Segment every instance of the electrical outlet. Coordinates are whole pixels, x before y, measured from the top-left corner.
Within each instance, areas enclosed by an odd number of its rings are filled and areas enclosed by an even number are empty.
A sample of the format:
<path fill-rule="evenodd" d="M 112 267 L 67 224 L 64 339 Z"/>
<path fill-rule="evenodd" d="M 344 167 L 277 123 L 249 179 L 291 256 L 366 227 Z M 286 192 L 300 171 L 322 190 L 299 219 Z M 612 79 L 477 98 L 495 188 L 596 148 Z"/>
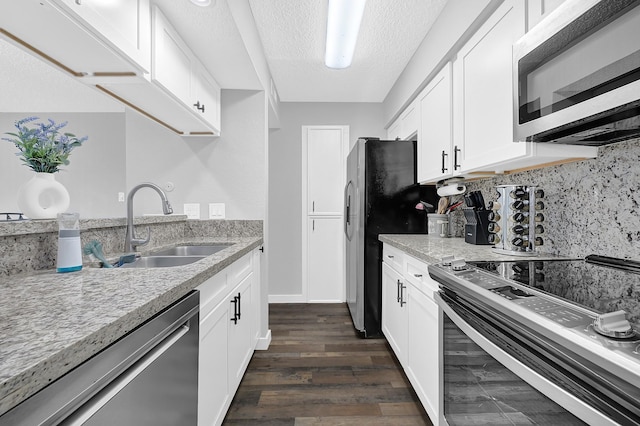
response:
<path fill-rule="evenodd" d="M 184 214 L 188 216 L 186 217 L 189 219 L 200 219 L 200 204 L 198 203 L 185 203 L 184 206 Z"/>
<path fill-rule="evenodd" d="M 225 203 L 210 203 L 209 206 L 209 219 L 225 219 Z"/>
<path fill-rule="evenodd" d="M 123 192 L 118 192 L 118 202 L 125 202 L 125 193 Z"/>

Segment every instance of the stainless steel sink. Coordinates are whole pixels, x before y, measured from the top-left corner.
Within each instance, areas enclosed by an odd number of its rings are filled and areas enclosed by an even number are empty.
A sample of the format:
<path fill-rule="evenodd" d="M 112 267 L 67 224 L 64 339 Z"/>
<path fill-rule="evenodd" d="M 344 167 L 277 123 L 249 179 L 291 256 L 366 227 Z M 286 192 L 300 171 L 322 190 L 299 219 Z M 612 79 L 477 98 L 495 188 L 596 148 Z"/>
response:
<path fill-rule="evenodd" d="M 202 245 L 182 245 L 162 250 L 156 251 L 151 253 L 151 256 L 209 256 L 232 245 L 231 243 L 223 243 L 225 244 Z"/>
<path fill-rule="evenodd" d="M 198 261 L 207 256 L 144 256 L 131 263 L 127 263 L 121 266 L 121 268 L 153 268 L 170 267 L 187 265 Z"/>

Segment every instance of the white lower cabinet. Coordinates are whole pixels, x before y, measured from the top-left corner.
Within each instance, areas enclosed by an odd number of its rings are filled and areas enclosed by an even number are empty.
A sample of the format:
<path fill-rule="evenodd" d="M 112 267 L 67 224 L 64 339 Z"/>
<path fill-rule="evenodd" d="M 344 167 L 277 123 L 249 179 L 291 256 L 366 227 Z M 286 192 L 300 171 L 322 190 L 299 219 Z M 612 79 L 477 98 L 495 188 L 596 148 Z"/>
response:
<path fill-rule="evenodd" d="M 406 302 L 401 298 L 401 294 L 406 288 L 403 278 L 400 274 L 387 264 L 383 262 L 382 269 L 382 330 L 398 359 L 403 366 L 406 364 L 407 342 L 408 331 L 407 326 L 407 313 Z"/>
<path fill-rule="evenodd" d="M 200 314 L 199 380 L 198 387 L 198 426 L 212 426 L 222 424 L 224 418 L 247 367 L 256 346 L 256 329 L 259 325 L 260 310 L 256 308 L 256 296 L 260 294 L 260 282 L 259 267 L 254 270 L 255 259 L 260 259 L 255 250 L 235 262 L 199 286 L 201 303 Z"/>
<path fill-rule="evenodd" d="M 383 252 L 382 279 L 383 292 L 382 307 L 382 326 L 383 332 L 432 422 L 435 426 L 439 424 L 441 400 L 441 355 L 442 342 L 441 325 L 441 311 L 433 298 L 433 292 L 438 290 L 438 284 L 429 277 L 426 264 L 385 244 Z"/>
<path fill-rule="evenodd" d="M 439 364 L 440 356 L 440 333 L 439 308 L 433 299 L 415 288 L 411 286 L 407 303 L 408 309 L 408 331 L 407 364 L 405 371 L 425 409 L 434 423 L 437 423 L 439 412 L 439 394 L 440 372 Z"/>

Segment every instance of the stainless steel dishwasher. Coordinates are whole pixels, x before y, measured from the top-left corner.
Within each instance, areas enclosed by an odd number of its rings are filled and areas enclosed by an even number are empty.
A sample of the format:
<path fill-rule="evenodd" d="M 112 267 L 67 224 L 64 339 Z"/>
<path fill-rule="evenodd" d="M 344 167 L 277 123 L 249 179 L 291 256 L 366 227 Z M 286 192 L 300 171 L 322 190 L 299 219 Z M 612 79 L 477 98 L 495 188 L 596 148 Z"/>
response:
<path fill-rule="evenodd" d="M 0 417 L 0 425 L 89 425 L 93 426 L 112 425 L 158 426 L 197 425 L 198 355 L 199 329 L 199 291 L 194 291 L 189 294 L 84 363 L 8 412 Z"/>

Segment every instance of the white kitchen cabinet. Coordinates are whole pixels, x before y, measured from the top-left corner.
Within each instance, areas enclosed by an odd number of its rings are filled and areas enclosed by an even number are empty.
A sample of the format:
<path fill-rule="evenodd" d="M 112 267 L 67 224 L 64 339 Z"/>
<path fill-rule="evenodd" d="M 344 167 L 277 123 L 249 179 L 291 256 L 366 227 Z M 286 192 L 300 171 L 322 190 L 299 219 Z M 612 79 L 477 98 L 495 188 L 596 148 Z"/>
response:
<path fill-rule="evenodd" d="M 255 259 L 259 259 L 258 249 L 247 254 L 197 287 L 200 292 L 200 321 L 198 425 L 203 426 L 221 425 L 224 418 L 247 367 L 256 346 L 260 325 L 259 289 L 260 285 L 259 267 L 254 271 Z"/>
<path fill-rule="evenodd" d="M 383 262 L 382 267 L 382 330 L 388 342 L 400 363 L 405 367 L 407 360 L 408 327 L 407 292 L 408 288 L 402 275 L 388 264 Z"/>
<path fill-rule="evenodd" d="M 457 159 L 462 174 L 486 172 L 514 172 L 522 169 L 586 158 L 597 157 L 597 148 L 593 147 L 544 143 L 514 142 L 513 121 L 514 117 L 513 102 L 512 44 L 525 33 L 525 2 L 517 0 L 505 0 L 459 51 L 453 65 L 453 117 L 454 163 Z"/>
<path fill-rule="evenodd" d="M 415 391 L 431 419 L 438 420 L 440 413 L 440 363 L 442 345 L 441 340 L 441 312 L 433 297 L 433 293 L 438 291 L 438 285 L 428 274 L 427 265 L 409 256 L 405 256 L 405 278 L 409 284 L 409 290 L 407 303 L 408 313 L 407 363 L 405 371 Z"/>
<path fill-rule="evenodd" d="M 252 285 L 253 273 L 251 273 L 236 287 L 232 291 L 230 296 L 227 301 L 230 305 L 228 318 L 229 322 L 228 338 L 229 382 L 229 387 L 234 390 L 238 387 L 255 348 L 254 341 L 252 334 L 254 313 L 251 309 L 252 303 Z"/>
<path fill-rule="evenodd" d="M 452 68 L 449 61 L 444 67 L 427 85 L 418 97 L 420 129 L 418 136 L 417 155 L 418 155 L 417 174 L 419 182 L 436 181 L 450 177 L 455 173 L 453 145 L 452 140 L 452 89 L 451 78 Z"/>
<path fill-rule="evenodd" d="M 145 72 L 150 72 L 150 34 L 150 11 L 149 0 L 119 0 L 106 2 L 102 0 L 50 0 L 57 5 L 80 23 L 89 31 L 99 33 L 102 40 L 121 52 L 137 64 Z"/>
<path fill-rule="evenodd" d="M 525 3 L 519 0 L 506 0 L 459 51 L 453 66 L 454 146 L 459 149 L 458 158 L 464 171 L 468 171 L 522 155 L 526 150 L 526 144 L 514 143 L 513 134 L 513 119 L 512 44 L 525 33 Z"/>
<path fill-rule="evenodd" d="M 418 134 L 420 117 L 419 116 L 419 107 L 418 102 L 414 100 L 403 112 L 400 116 L 400 121 L 401 125 L 400 132 L 400 139 L 404 140 L 408 140 L 414 137 Z"/>
<path fill-rule="evenodd" d="M 418 101 L 414 100 L 410 105 L 405 108 L 397 119 L 391 124 L 387 130 L 387 140 L 394 140 L 399 139 L 402 140 L 408 140 L 415 137 L 418 133 L 419 129 L 419 108 Z"/>
<path fill-rule="evenodd" d="M 343 193 L 345 181 L 346 148 L 348 137 L 348 131 L 342 126 L 310 126 L 305 129 L 307 177 L 306 181 L 307 187 L 307 201 L 306 212 L 310 215 L 343 215 Z"/>
<path fill-rule="evenodd" d="M 344 259 L 343 218 L 327 217 L 313 217 L 308 218 L 308 249 L 307 276 L 308 283 L 307 300 L 311 303 L 339 303 L 345 301 Z"/>
<path fill-rule="evenodd" d="M 229 391 L 230 387 L 228 377 L 230 369 L 228 362 L 228 352 L 225 344 L 228 340 L 229 318 L 229 307 L 227 303 L 220 303 L 217 308 L 205 315 L 201 312 L 198 384 L 198 426 L 209 426 L 221 424 L 233 396 Z"/>
<path fill-rule="evenodd" d="M 220 127 L 220 88 L 172 26 L 160 9 L 156 6 L 153 10 L 152 65 L 151 80 L 166 91 L 168 95 L 174 98 L 203 122 L 209 125 L 216 135 Z M 191 133 L 201 133 L 197 131 Z"/>
<path fill-rule="evenodd" d="M 82 80 L 93 78 L 99 76 L 125 76 L 142 75 L 150 70 L 150 15 L 149 0 L 118 1 L 117 8 L 105 1 L 85 0 L 81 2 L 74 0 L 15 0 L 0 2 L 0 16 L 9 17 L 2 20 L 0 31 L 2 37 L 69 74 Z"/>
<path fill-rule="evenodd" d="M 532 28 L 545 18 L 561 4 L 566 0 L 527 0 L 527 31 L 531 30 Z"/>
<path fill-rule="evenodd" d="M 401 139 L 400 134 L 401 136 L 401 123 L 400 118 L 398 118 L 391 124 L 387 130 L 387 139 L 390 140 L 394 140 Z"/>
<path fill-rule="evenodd" d="M 385 243 L 383 247 L 382 282 L 382 330 L 425 409 L 434 424 L 438 424 L 441 408 L 440 386 L 442 338 L 441 329 L 441 311 L 433 297 L 433 293 L 439 289 L 437 283 L 429 277 L 427 264 Z"/>

